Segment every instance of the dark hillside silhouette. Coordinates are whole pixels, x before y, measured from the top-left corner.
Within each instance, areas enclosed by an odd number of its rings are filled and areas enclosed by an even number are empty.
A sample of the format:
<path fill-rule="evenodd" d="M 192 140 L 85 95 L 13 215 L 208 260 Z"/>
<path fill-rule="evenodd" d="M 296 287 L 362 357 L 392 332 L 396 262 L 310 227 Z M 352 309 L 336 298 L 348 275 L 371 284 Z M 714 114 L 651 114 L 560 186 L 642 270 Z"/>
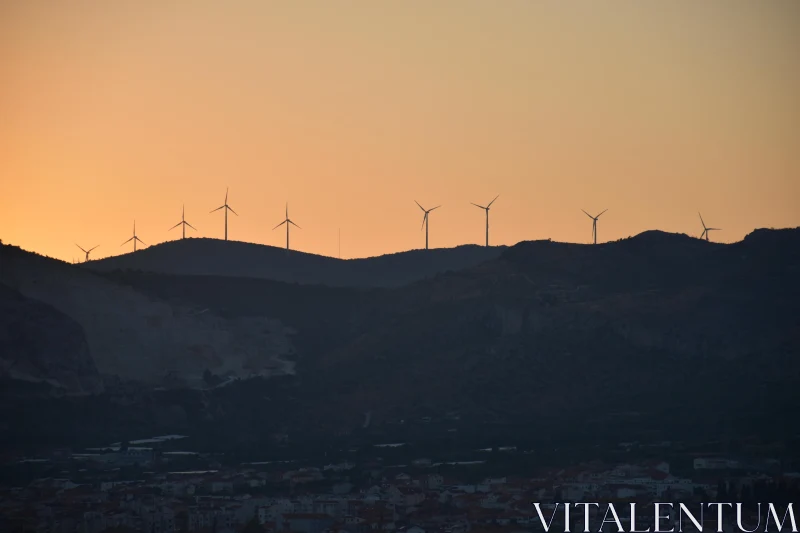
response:
<path fill-rule="evenodd" d="M 88 263 L 85 267 L 102 272 L 117 270 L 138 270 L 166 274 L 201 275 L 258 278 L 294 283 L 360 287 L 391 287 L 404 285 L 446 271 L 467 268 L 497 257 L 505 247 L 488 247 L 468 245 L 447 249 L 415 250 L 369 258 L 344 260 L 296 251 L 287 254 L 284 248 L 241 242 L 188 238 L 152 246 L 136 253 L 107 258 Z"/>
<path fill-rule="evenodd" d="M 106 431 L 122 431 L 135 421 L 140 431 L 172 431 L 173 417 L 164 422 L 156 413 L 179 412 L 183 431 L 210 436 L 242 435 L 252 440 L 276 431 L 317 438 L 361 430 L 365 412 L 371 412 L 372 431 L 402 439 L 411 426 L 397 425 L 399 420 L 442 419 L 452 412 L 460 413 L 464 431 L 490 431 L 495 435 L 580 434 L 585 438 L 635 439 L 646 430 L 667 440 L 682 434 L 717 436 L 720 431 L 793 431 L 780 417 L 800 407 L 796 381 L 800 371 L 800 230 L 757 230 L 738 243 L 720 244 L 681 235 L 652 231 L 610 243 L 583 245 L 544 241 L 522 242 L 468 268 L 443 272 L 404 286 L 388 288 L 325 287 L 232 276 L 173 275 L 129 270 L 96 274 L 59 262 L 60 281 L 51 279 L 46 290 L 25 280 L 20 291 L 49 298 L 77 279 L 90 280 L 98 292 L 94 302 L 116 312 L 121 323 L 137 320 L 138 310 L 117 300 L 136 297 L 188 318 L 187 328 L 202 316 L 212 316 L 217 321 L 197 324 L 225 328 L 238 340 L 229 352 L 219 347 L 217 367 L 202 373 L 207 387 L 226 384 L 228 357 L 262 347 L 263 337 L 243 337 L 259 324 L 275 324 L 269 338 L 292 361 L 294 375 L 233 382 L 201 397 L 177 384 L 164 393 L 152 393 L 153 384 L 138 385 L 142 400 L 123 402 L 130 407 L 105 413 Z M 85 406 L 58 417 L 63 439 L 86 427 Z M 46 403 L 20 405 L 9 399 L 11 417 L 45 417 Z M 350 263 L 292 252 L 302 266 Z M 385 260 L 411 260 L 434 255 L 420 250 Z M 253 248 L 272 255 L 276 264 L 286 258 L 285 249 Z M 230 242 L 221 244 L 250 254 L 252 245 Z M 181 242 L 150 249 L 172 255 Z M 215 249 L 219 241 L 183 242 Z M 75 320 L 91 331 L 92 323 L 83 314 Z M 16 269 L 14 274 L 19 282 L 30 270 Z M 173 336 L 170 328 L 159 331 L 159 338 Z M 97 299 L 109 290 L 114 298 Z"/>

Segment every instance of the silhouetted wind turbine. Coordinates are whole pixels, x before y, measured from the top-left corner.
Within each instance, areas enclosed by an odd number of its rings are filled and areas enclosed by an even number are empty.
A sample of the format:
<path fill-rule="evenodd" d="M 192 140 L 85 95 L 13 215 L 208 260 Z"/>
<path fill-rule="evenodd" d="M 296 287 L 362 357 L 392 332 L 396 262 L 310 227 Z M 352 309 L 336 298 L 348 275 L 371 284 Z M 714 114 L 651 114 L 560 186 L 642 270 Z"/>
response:
<path fill-rule="evenodd" d="M 224 209 L 225 215 L 225 227 L 224 240 L 228 241 L 227 240 L 228 232 L 228 221 L 227 212 L 229 211 L 233 212 L 237 216 L 239 215 L 227 204 L 228 194 L 228 188 L 226 188 L 225 203 L 221 206 L 211 211 L 210 214 L 220 209 Z"/>
<path fill-rule="evenodd" d="M 187 226 L 197 231 L 192 225 L 185 221 L 185 206 L 182 206 L 182 219 L 179 223 L 172 227 L 167 231 L 170 231 L 175 228 L 179 226 L 183 226 L 182 231 L 182 239 L 185 239 L 185 232 L 186 226 Z"/>
<path fill-rule="evenodd" d="M 421 229 L 424 228 L 425 230 L 425 242 L 426 244 L 425 249 L 427 250 L 429 249 L 428 245 L 429 231 L 429 213 L 438 208 L 442 206 L 440 205 L 435 207 L 428 210 L 425 210 L 415 199 L 415 202 L 420 208 L 424 213 L 424 215 Z"/>
<path fill-rule="evenodd" d="M 133 228 L 133 236 L 129 239 L 124 242 L 121 246 L 123 246 L 129 242 L 133 241 L 134 251 L 135 253 L 136 249 L 136 245 L 137 241 L 143 244 L 143 245 L 147 245 L 142 241 L 140 240 L 136 234 L 135 221 L 134 219 Z"/>
<path fill-rule="evenodd" d="M 485 210 L 486 216 L 486 227 L 485 231 L 486 235 L 486 242 L 485 246 L 489 247 L 489 213 L 490 207 L 499 196 L 498 194 L 487 206 L 483 206 L 473 203 L 471 204 Z"/>
<path fill-rule="evenodd" d="M 714 231 L 721 230 L 720 228 L 712 228 L 706 227 L 706 226 L 699 212 L 698 213 L 698 214 L 701 220 L 704 230 L 700 237 L 701 240 L 705 237 L 706 240 L 709 241 L 709 233 L 710 231 Z"/>
<path fill-rule="evenodd" d="M 99 245 L 96 246 L 87 250 L 83 249 L 81 246 L 76 243 L 76 246 L 80 249 L 85 253 L 85 262 L 88 262 L 89 258 L 89 254 L 92 250 L 96 249 Z"/>
<path fill-rule="evenodd" d="M 600 216 L 608 210 L 608 208 L 596 216 L 591 215 L 584 210 L 582 210 L 587 216 L 593 220 L 592 233 L 593 240 L 593 244 L 597 244 L 597 222 Z"/>
<path fill-rule="evenodd" d="M 285 218 L 286 219 L 272 229 L 274 230 L 281 226 L 281 225 L 286 224 L 286 250 L 288 254 L 290 248 L 289 245 L 289 225 L 293 225 L 299 229 L 302 229 L 295 223 L 289 219 L 288 214 L 288 202 L 286 205 Z"/>

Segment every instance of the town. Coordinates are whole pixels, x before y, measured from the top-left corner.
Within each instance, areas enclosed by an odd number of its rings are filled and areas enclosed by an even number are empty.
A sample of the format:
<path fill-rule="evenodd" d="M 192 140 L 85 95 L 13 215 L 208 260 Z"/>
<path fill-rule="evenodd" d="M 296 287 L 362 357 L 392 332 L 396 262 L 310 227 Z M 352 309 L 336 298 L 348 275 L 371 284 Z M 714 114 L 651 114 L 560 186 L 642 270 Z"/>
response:
<path fill-rule="evenodd" d="M 678 466 L 656 458 L 612 462 L 596 460 L 570 465 L 541 468 L 535 475 L 517 476 L 505 474 L 477 479 L 474 470 L 485 472 L 493 457 L 526 454 L 512 446 L 473 451 L 484 460 L 444 462 L 421 456 L 396 465 L 381 456 L 404 447 L 405 443 L 374 445 L 368 457 L 360 453 L 357 460 L 311 461 L 289 460 L 226 464 L 223 456 L 185 451 L 165 451 L 164 443 L 175 444 L 184 436 L 173 435 L 114 445 L 80 454 L 58 449 L 46 458 L 5 460 L 0 489 L 0 530 L 11 532 L 92 533 L 138 531 L 158 533 L 189 532 L 231 533 L 236 532 L 356 533 L 383 531 L 410 533 L 508 533 L 545 531 L 541 516 L 546 517 L 549 531 L 565 531 L 563 512 L 557 512 L 559 502 L 606 502 L 626 510 L 631 502 L 642 508 L 656 502 L 684 503 L 691 511 L 709 501 L 742 502 L 745 508 L 741 515 L 742 525 L 752 532 L 763 526 L 758 507 L 750 503 L 770 501 L 782 510 L 800 495 L 800 475 L 792 462 L 775 458 L 692 454 L 677 461 Z M 707 531 L 717 531 L 715 513 L 697 515 Z M 618 443 L 619 452 L 636 458 L 639 443 Z M 643 531 L 653 526 L 644 513 L 634 526 Z M 684 521 L 680 531 L 704 531 Z M 572 522 L 573 531 L 584 530 L 579 519 Z M 602 520 L 593 507 L 591 520 Z M 619 516 L 623 523 L 631 517 Z"/>

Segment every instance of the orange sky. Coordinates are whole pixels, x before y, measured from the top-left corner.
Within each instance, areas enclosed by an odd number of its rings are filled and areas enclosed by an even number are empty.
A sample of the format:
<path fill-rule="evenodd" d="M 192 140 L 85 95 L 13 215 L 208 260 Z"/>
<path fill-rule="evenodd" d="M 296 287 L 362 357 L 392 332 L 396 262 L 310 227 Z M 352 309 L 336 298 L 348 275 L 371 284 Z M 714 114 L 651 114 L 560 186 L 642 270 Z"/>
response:
<path fill-rule="evenodd" d="M 222 212 L 211 214 L 230 186 L 230 239 L 283 246 L 285 233 L 271 228 L 281 221 L 286 200 L 292 217 L 303 229 L 292 232 L 293 249 L 337 256 L 337 230 L 341 228 L 343 257 L 361 257 L 425 246 L 417 200 L 424 206 L 444 205 L 431 215 L 431 247 L 483 242 L 483 213 L 468 202 L 484 203 L 501 194 L 491 213 L 491 239 L 496 245 L 541 238 L 588 243 L 592 223 L 581 211 L 609 210 L 598 223 L 600 242 L 654 229 L 700 234 L 699 209 L 709 225 L 724 228 L 711 237 L 726 242 L 739 240 L 754 228 L 800 226 L 800 1 L 559 2 L 516 0 L 391 0 L 81 1 L 10 0 L 0 4 L 0 239 L 68 261 L 83 256 L 73 243 L 98 247 L 92 257 L 120 254 L 135 217 L 139 236 L 147 245 L 178 237 L 181 203 L 199 236 L 222 237 Z"/>

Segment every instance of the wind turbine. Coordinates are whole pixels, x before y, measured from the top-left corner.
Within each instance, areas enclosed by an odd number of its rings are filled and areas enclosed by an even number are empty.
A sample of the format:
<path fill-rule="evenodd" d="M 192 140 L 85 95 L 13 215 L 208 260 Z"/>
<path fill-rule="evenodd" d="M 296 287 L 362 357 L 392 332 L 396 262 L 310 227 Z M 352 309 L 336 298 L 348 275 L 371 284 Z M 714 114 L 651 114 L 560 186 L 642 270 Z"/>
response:
<path fill-rule="evenodd" d="M 228 232 L 228 218 L 227 214 L 229 210 L 237 216 L 239 215 L 227 204 L 228 192 L 228 187 L 226 189 L 225 201 L 223 205 L 211 211 L 210 214 L 220 209 L 224 209 L 225 217 L 225 227 L 224 240 L 228 241 L 227 240 Z"/>
<path fill-rule="evenodd" d="M 286 205 L 285 218 L 286 219 L 272 229 L 274 230 L 281 226 L 281 225 L 286 224 L 286 247 L 287 255 L 290 249 L 289 244 L 289 230 L 290 225 L 293 225 L 299 229 L 302 229 L 295 223 L 289 219 L 288 214 L 288 202 Z"/>
<path fill-rule="evenodd" d="M 81 246 L 76 243 L 76 246 L 80 249 L 85 253 L 85 262 L 88 262 L 89 258 L 89 254 L 92 250 L 96 249 L 99 245 L 96 246 L 87 250 L 83 249 Z"/>
<path fill-rule="evenodd" d="M 136 234 L 135 221 L 134 219 L 133 228 L 133 236 L 129 239 L 124 242 L 121 246 L 123 246 L 129 242 L 133 241 L 134 251 L 135 252 L 136 251 L 136 247 L 137 241 L 143 244 L 143 245 L 147 245 L 142 241 L 140 240 Z"/>
<path fill-rule="evenodd" d="M 192 225 L 185 221 L 185 206 L 182 206 L 182 219 L 179 223 L 172 227 L 167 231 L 170 231 L 175 228 L 179 226 L 183 226 L 182 231 L 182 239 L 185 239 L 185 232 L 186 226 L 187 226 L 197 231 Z"/>
<path fill-rule="evenodd" d="M 587 216 L 593 220 L 592 233 L 593 240 L 593 244 L 597 244 L 597 222 L 600 216 L 608 210 L 608 208 L 596 216 L 591 215 L 584 210 L 582 210 Z"/>
<path fill-rule="evenodd" d="M 485 246 L 488 247 L 489 245 L 489 213 L 490 207 L 499 196 L 498 194 L 487 206 L 483 206 L 473 203 L 471 204 L 485 210 L 486 216 L 486 227 L 485 231 L 486 235 L 486 242 Z"/>
<path fill-rule="evenodd" d="M 442 206 L 440 205 L 435 207 L 428 210 L 425 210 L 415 199 L 415 202 L 420 208 L 424 213 L 421 230 L 423 226 L 425 229 L 425 242 L 426 244 L 425 249 L 427 250 L 429 249 L 428 245 L 429 229 L 429 213 L 438 208 Z"/>
<path fill-rule="evenodd" d="M 709 233 L 710 231 L 714 231 L 721 230 L 720 228 L 712 228 L 706 227 L 706 226 L 699 212 L 698 212 L 701 222 L 703 226 L 704 230 L 700 237 L 701 241 L 705 236 L 705 239 L 708 243 L 709 239 Z"/>

